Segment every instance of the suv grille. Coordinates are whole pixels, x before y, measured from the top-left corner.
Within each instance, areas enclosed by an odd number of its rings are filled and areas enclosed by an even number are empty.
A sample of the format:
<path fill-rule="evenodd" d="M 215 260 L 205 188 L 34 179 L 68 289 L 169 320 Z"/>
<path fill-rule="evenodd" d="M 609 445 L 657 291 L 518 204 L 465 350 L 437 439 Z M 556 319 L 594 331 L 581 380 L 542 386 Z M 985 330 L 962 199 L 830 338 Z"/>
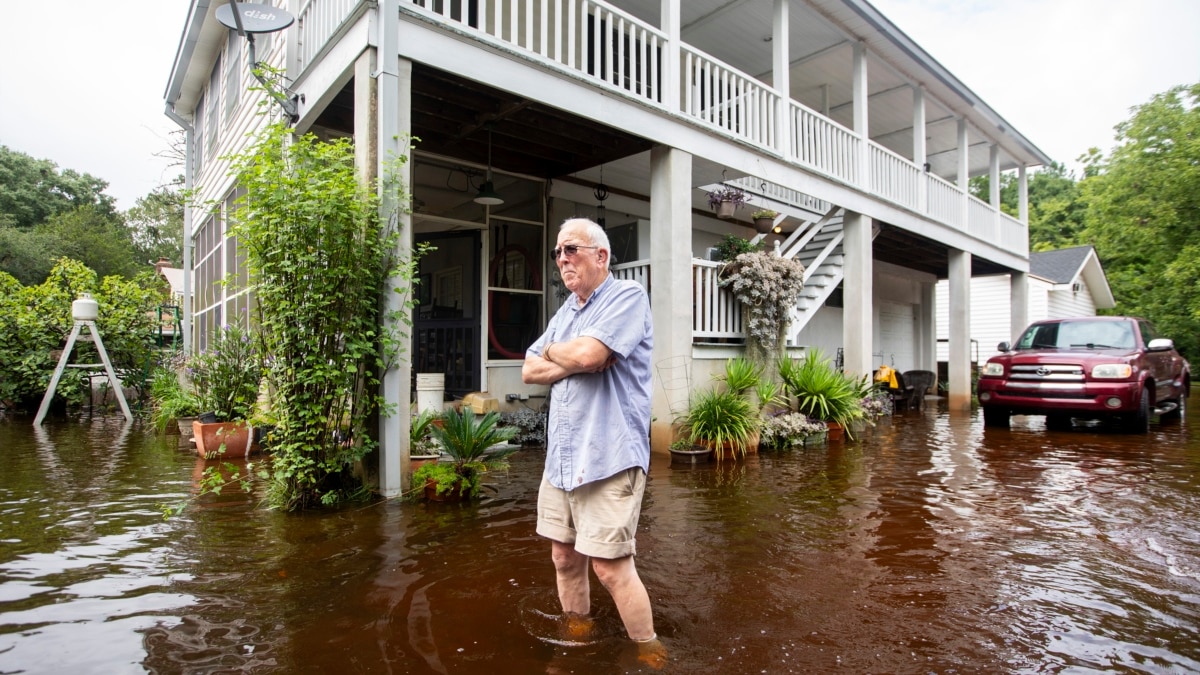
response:
<path fill-rule="evenodd" d="M 1056 365 L 1041 364 L 1037 365 L 1012 365 L 1010 379 L 1030 382 L 1051 383 L 1082 383 L 1085 379 L 1082 367 L 1077 365 Z"/>

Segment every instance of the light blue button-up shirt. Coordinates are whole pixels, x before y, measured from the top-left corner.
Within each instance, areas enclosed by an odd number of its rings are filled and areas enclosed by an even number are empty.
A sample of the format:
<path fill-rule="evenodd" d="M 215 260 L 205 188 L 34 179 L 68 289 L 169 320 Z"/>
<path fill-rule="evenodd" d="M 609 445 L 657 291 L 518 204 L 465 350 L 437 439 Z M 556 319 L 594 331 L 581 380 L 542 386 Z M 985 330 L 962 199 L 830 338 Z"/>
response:
<path fill-rule="evenodd" d="M 638 282 L 615 279 L 610 275 L 580 307 L 577 296 L 571 295 L 550 321 L 544 334 L 527 351 L 538 356 L 549 342 L 564 342 L 580 336 L 589 336 L 602 342 L 616 357 L 614 365 L 599 373 L 579 373 L 555 382 L 550 389 L 550 410 L 547 431 L 547 454 L 544 475 L 552 485 L 567 491 L 586 483 L 606 478 L 631 467 L 649 468 L 649 432 L 652 386 L 652 323 L 648 295 Z"/>

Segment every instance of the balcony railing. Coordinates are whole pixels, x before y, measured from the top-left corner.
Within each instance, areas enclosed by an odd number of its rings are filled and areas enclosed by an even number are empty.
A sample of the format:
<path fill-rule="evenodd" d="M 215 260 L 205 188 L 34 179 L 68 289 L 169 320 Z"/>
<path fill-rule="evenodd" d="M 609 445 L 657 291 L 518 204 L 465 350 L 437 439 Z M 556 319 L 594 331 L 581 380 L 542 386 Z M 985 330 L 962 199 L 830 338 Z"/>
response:
<path fill-rule="evenodd" d="M 664 73 L 664 54 L 671 46 L 664 32 L 603 0 L 403 0 L 400 11 L 449 25 L 488 43 L 524 52 L 543 64 L 645 104 L 685 116 L 710 129 L 748 142 L 815 172 L 1011 251 L 1028 251 L 1023 225 L 998 213 L 987 204 L 969 202 L 966 192 L 876 143 L 792 100 L 784 107 L 778 90 L 708 55 L 693 45 L 680 43 L 678 72 Z M 344 22 L 364 10 L 365 0 L 306 0 L 298 15 L 299 66 L 302 72 Z M 782 106 L 786 116 L 788 147 L 782 147 L 778 118 Z M 676 97 L 664 96 L 665 86 L 679 86 L 678 110 L 665 108 Z"/>

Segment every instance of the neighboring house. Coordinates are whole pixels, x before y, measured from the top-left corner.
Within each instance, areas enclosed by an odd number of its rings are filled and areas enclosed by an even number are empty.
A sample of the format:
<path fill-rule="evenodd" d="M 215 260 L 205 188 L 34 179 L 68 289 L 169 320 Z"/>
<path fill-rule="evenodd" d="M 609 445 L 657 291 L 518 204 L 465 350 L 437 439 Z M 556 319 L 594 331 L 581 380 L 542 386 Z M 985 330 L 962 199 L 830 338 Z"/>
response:
<path fill-rule="evenodd" d="M 1041 320 L 1096 315 L 1098 309 L 1110 309 L 1116 304 L 1100 261 L 1092 246 L 1081 246 L 1031 254 L 1027 288 L 1027 313 L 1026 324 Z M 971 363 L 982 363 L 999 352 L 996 346 L 1003 341 L 1013 342 L 1025 326 L 1014 326 L 1012 320 L 1012 284 L 1008 274 L 971 279 Z M 940 364 L 948 360 L 947 335 L 949 296 L 948 283 L 941 281 L 937 284 L 938 332 L 939 343 L 938 360 Z"/>
<path fill-rule="evenodd" d="M 414 212 L 400 218 L 404 238 L 436 243 L 438 251 L 420 261 L 422 303 L 414 316 L 414 351 L 388 381 L 410 382 L 415 372 L 444 372 L 448 392 L 545 395 L 520 383 L 522 353 L 566 295 L 547 256 L 560 222 L 576 214 L 604 221 L 612 237 L 620 276 L 637 279 L 649 289 L 655 325 L 655 364 L 687 362 L 691 383 L 707 382 L 742 337 L 739 312 L 704 255 L 725 233 L 754 237 L 750 212 L 766 206 L 787 215 L 775 243 L 808 266 L 808 291 L 796 310 L 790 343 L 841 354 L 847 372 L 869 373 L 885 351 L 904 351 L 897 362 L 931 370 L 936 361 L 934 287 L 939 278 L 966 290 L 972 275 L 1010 274 L 1020 284 L 1029 270 L 1025 199 L 1018 219 L 1000 212 L 998 189 L 984 202 L 965 191 L 969 177 L 1015 171 L 1024 196 L 1027 170 L 1051 159 L 865 0 L 297 0 L 280 2 L 297 20 L 285 31 L 255 36 L 256 57 L 284 71 L 292 89 L 296 130 L 328 137 L 351 136 L 363 146 L 367 172 L 376 173 L 409 135 L 420 139 L 406 168 Z M 225 204 L 209 213 L 190 209 L 185 218 L 185 268 L 196 270 L 195 304 L 184 311 L 198 349 L 216 327 L 254 303 L 235 238 L 226 235 L 225 214 L 236 193 L 221 157 L 246 147 L 248 134 L 265 123 L 248 75 L 248 41 L 215 20 L 220 0 L 192 0 L 166 90 L 167 113 L 187 132 L 186 180 L 203 203 Z M 969 406 L 969 325 L 957 320 L 951 328 L 951 406 Z M 721 184 L 742 186 L 752 198 L 732 220 L 716 219 L 706 203 L 706 191 Z M 671 435 L 668 399 L 660 381 L 655 387 L 653 446 L 664 451 Z M 381 432 L 384 458 L 402 454 L 406 421 Z M 384 492 L 398 489 L 397 463 L 381 471 Z M 393 403 L 408 404 L 410 391 L 387 391 Z"/>

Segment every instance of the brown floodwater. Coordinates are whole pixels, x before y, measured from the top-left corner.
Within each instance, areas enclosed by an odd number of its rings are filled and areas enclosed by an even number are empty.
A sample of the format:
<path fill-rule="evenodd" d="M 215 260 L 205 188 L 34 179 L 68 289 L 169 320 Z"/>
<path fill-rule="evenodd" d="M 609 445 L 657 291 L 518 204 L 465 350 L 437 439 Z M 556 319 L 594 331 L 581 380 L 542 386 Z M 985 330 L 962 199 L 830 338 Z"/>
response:
<path fill-rule="evenodd" d="M 637 564 L 652 598 L 657 629 L 669 652 L 671 673 L 755 673 L 1200 672 L 1200 438 L 1200 413 L 1190 410 L 1183 424 L 1153 425 L 1148 436 L 1129 436 L 1094 427 L 1049 432 L 1040 418 L 1015 418 L 1011 430 L 984 429 L 979 414 L 953 415 L 935 407 L 886 420 L 853 442 L 753 456 L 741 463 L 678 469 L 654 457 L 639 531 Z M 534 510 L 543 452 L 535 448 L 519 452 L 479 504 L 466 505 L 392 501 L 320 513 L 286 514 L 257 509 L 257 496 L 235 492 L 202 499 L 166 522 L 159 506 L 191 495 L 199 465 L 186 446 L 113 418 L 58 420 L 35 432 L 27 417 L 0 419 L 0 673 L 619 673 L 640 671 L 607 594 L 593 582 L 598 629 L 591 640 L 571 642 L 560 635 L 549 545 L 534 534 Z"/>

